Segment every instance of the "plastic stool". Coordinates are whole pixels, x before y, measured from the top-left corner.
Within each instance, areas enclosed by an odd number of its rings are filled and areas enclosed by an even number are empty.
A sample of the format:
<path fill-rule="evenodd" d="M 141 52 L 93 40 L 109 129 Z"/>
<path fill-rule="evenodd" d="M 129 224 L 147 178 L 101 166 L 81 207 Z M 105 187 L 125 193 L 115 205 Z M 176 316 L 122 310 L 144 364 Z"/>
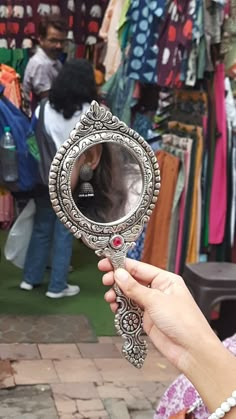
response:
<path fill-rule="evenodd" d="M 183 277 L 186 284 L 192 293 L 195 300 L 208 321 L 210 321 L 212 307 L 216 304 L 225 300 L 236 300 L 236 264 L 225 262 L 205 262 L 207 263 L 186 264 L 183 273 Z"/>

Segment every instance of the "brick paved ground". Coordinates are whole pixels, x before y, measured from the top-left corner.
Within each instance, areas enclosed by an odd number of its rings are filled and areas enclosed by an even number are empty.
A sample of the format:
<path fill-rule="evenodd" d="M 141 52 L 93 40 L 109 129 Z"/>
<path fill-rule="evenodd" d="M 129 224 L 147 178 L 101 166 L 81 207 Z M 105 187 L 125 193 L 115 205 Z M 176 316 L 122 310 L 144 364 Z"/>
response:
<path fill-rule="evenodd" d="M 120 353 L 122 339 L 118 337 L 100 337 L 97 343 L 34 344 L 0 344 L 0 387 L 3 389 L 0 394 L 0 418 L 9 419 L 79 419 L 83 418 L 92 419 L 104 418 L 117 419 L 151 419 L 157 403 L 165 389 L 178 373 L 150 344 L 148 356 L 142 369 L 138 371 L 124 359 Z M 1 403 L 1 396 L 5 400 Z"/>
<path fill-rule="evenodd" d="M 97 338 L 91 325 L 86 316 L 82 315 L 41 315 L 34 316 L 4 315 L 0 314 L 0 343 L 12 343 L 16 342 L 21 343 L 21 342 L 28 343 L 55 343 L 92 342 L 96 342 Z"/>

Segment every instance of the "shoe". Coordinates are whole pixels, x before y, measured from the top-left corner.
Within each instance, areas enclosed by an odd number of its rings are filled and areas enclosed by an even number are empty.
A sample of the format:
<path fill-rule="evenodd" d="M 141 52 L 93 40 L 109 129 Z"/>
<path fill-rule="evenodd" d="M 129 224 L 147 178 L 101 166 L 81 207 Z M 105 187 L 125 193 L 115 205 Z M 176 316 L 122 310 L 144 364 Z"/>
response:
<path fill-rule="evenodd" d="M 20 288 L 24 290 L 31 291 L 33 288 L 34 287 L 30 284 L 24 281 L 23 280 L 20 284 Z"/>
<path fill-rule="evenodd" d="M 48 291 L 46 294 L 47 297 L 55 299 L 57 298 L 68 297 L 76 295 L 80 292 L 80 290 L 79 286 L 70 285 L 68 284 L 67 286 L 62 292 L 56 293 Z"/>

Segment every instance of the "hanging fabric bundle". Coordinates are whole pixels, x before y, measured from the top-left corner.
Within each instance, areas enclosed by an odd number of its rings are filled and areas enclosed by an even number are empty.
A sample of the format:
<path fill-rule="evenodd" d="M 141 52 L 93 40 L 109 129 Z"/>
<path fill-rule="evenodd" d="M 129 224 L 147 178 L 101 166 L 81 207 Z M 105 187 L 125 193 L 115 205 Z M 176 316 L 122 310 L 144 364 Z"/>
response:
<path fill-rule="evenodd" d="M 14 219 L 14 201 L 13 197 L 9 191 L 2 187 L 0 187 L 0 228 L 6 230 L 4 229 L 8 229 L 11 225 Z"/>

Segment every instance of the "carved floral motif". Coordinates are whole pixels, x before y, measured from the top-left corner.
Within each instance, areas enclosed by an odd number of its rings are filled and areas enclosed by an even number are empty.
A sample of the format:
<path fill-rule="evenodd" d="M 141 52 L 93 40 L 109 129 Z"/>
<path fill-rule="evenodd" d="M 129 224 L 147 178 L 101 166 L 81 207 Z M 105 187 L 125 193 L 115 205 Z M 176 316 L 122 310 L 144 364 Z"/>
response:
<path fill-rule="evenodd" d="M 94 100 L 90 108 L 77 124 L 74 130 L 72 130 L 69 137 L 58 151 L 52 163 L 49 178 L 49 189 L 51 201 L 56 214 L 65 225 L 72 232 L 76 238 L 81 238 L 87 246 L 95 250 L 97 255 L 108 257 L 111 261 L 115 269 L 125 266 L 125 257 L 129 248 L 135 245 L 135 241 L 141 233 L 144 225 L 149 219 L 158 197 L 160 186 L 160 171 L 155 155 L 151 148 L 141 136 L 122 122 L 108 110 L 98 105 Z M 81 213 L 74 201 L 70 185 L 71 175 L 74 163 L 88 147 L 105 142 L 110 142 L 126 148 L 128 152 L 132 154 L 139 164 L 143 179 L 143 190 L 139 205 L 132 213 L 115 222 L 106 224 L 94 222 Z M 135 366 L 139 368 L 142 366 L 147 353 L 147 343 L 139 338 L 142 332 L 142 310 L 123 295 L 120 289 L 115 286 L 119 307 L 115 317 L 115 325 L 118 334 L 124 338 L 125 342 L 122 351 L 125 357 Z M 122 245 L 115 249 L 111 242 L 112 236 L 122 236 L 123 241 Z"/>

